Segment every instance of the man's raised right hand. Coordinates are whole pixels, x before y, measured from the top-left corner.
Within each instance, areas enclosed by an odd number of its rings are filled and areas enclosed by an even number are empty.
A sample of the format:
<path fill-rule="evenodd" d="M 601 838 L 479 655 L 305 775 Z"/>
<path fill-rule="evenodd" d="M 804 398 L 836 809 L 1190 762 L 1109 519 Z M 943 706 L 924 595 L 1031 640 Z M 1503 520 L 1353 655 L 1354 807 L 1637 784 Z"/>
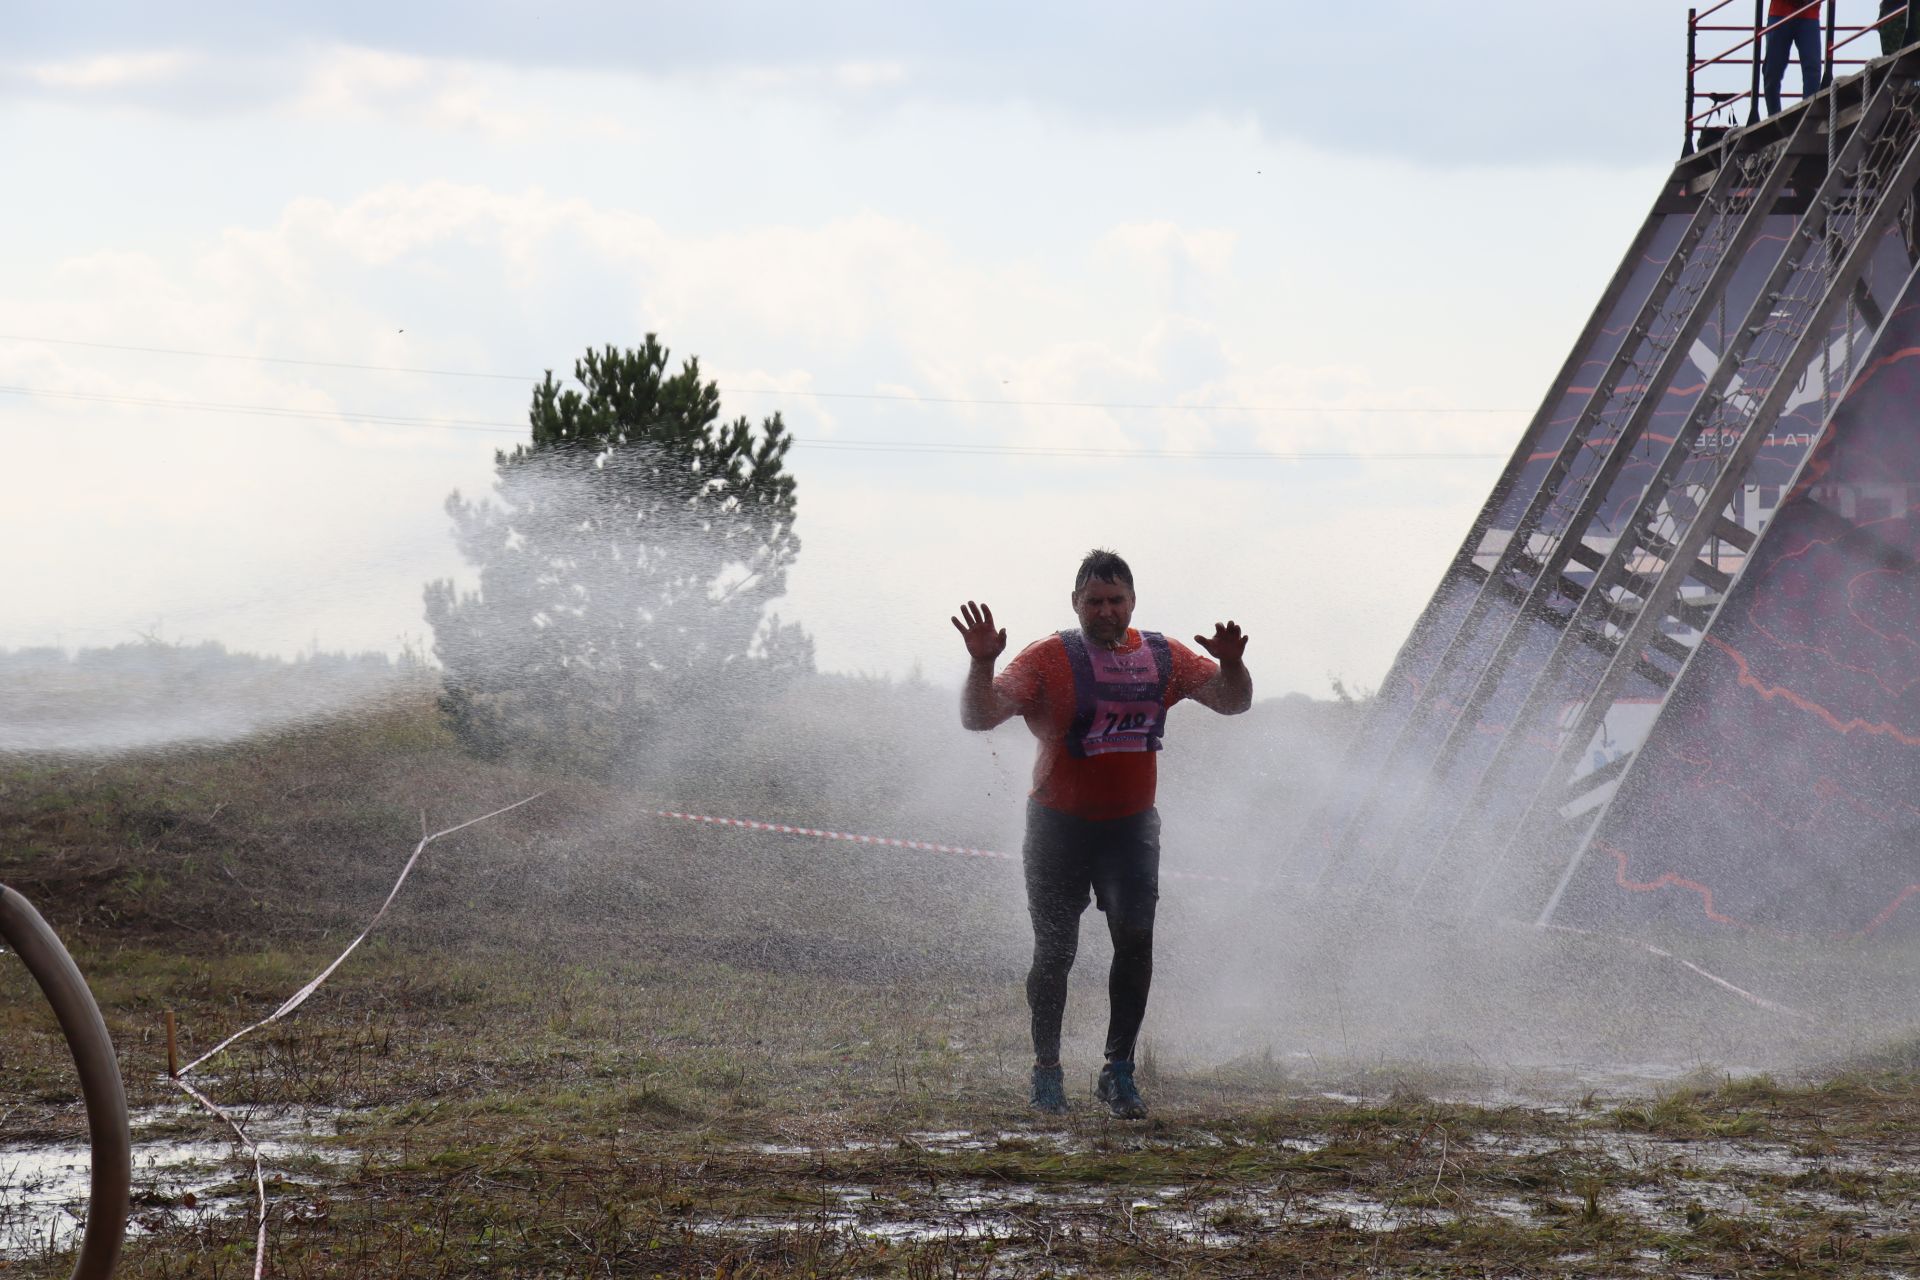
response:
<path fill-rule="evenodd" d="M 1006 649 L 1008 632 L 1003 628 L 996 630 L 990 608 L 969 600 L 963 607 L 959 616 L 950 619 L 963 638 L 972 661 L 990 663 Z"/>

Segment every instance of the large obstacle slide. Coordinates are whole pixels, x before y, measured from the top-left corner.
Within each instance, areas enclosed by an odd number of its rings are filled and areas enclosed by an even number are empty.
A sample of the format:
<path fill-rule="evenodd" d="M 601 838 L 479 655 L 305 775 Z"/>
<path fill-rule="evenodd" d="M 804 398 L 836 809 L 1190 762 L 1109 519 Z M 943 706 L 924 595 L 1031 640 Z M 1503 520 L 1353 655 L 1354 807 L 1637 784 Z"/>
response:
<path fill-rule="evenodd" d="M 1690 65 L 1687 147 L 1393 665 L 1345 762 L 1343 787 L 1315 819 L 1292 864 L 1298 881 L 1431 911 L 1515 914 L 1536 922 L 1617 927 L 1663 921 L 1827 937 L 1920 926 L 1920 255 L 1914 215 L 1920 174 L 1920 45 L 1907 45 L 1763 121 L 1749 103 L 1749 124 L 1702 129 Z"/>

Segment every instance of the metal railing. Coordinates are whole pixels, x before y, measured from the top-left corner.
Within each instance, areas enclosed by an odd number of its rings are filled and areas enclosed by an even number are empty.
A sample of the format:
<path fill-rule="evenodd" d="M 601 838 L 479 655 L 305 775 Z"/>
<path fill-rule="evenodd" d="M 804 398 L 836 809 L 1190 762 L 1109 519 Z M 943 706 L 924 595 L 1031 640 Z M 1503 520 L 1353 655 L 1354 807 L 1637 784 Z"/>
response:
<path fill-rule="evenodd" d="M 1707 8 L 1688 10 L 1686 88 L 1683 139 L 1683 155 L 1715 142 L 1729 130 L 1759 121 L 1763 94 L 1762 78 L 1767 37 L 1798 14 L 1769 20 L 1767 0 L 1752 0 L 1751 24 L 1709 21 L 1736 1 L 1720 0 Z M 1862 68 L 1873 58 L 1839 55 L 1855 42 L 1896 22 L 1905 25 L 1906 44 L 1920 37 L 1920 31 L 1909 17 L 1913 4 L 1899 5 L 1866 24 L 1846 25 L 1838 23 L 1838 0 L 1824 0 L 1821 87 L 1832 84 L 1835 68 Z M 1736 43 L 1706 57 L 1700 53 L 1701 36 L 1740 35 Z M 1726 88 L 1702 87 L 1703 73 L 1716 73 L 1707 77 L 1730 85 Z M 1745 86 L 1725 75 L 1735 70 L 1744 72 Z M 1782 86 L 1781 99 L 1802 97 Z M 1740 119 L 1740 106 L 1746 107 L 1744 120 Z"/>

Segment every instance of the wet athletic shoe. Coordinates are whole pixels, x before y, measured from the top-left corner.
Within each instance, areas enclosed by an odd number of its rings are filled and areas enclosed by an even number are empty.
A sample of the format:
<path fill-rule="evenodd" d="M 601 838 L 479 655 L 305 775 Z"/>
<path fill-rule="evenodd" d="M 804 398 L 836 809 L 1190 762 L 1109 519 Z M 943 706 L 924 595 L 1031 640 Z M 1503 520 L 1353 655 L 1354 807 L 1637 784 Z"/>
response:
<path fill-rule="evenodd" d="M 1146 1118 L 1148 1110 L 1135 1085 L 1134 1078 L 1134 1064 L 1129 1061 L 1113 1061 L 1103 1067 L 1096 1085 L 1096 1098 L 1106 1104 L 1113 1115 L 1120 1118 L 1133 1119 Z"/>
<path fill-rule="evenodd" d="M 1052 1115 L 1065 1115 L 1069 1110 L 1063 1087 L 1063 1070 L 1058 1064 L 1050 1067 L 1035 1066 L 1032 1071 L 1030 1106 L 1035 1110 Z"/>

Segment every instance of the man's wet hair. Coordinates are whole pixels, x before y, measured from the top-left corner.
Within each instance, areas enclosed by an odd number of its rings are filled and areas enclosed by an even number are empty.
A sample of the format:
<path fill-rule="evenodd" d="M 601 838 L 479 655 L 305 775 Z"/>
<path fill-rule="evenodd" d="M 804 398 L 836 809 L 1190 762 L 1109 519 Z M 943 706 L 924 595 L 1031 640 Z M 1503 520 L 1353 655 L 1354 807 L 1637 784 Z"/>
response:
<path fill-rule="evenodd" d="M 1089 552 L 1083 559 L 1077 571 L 1073 590 L 1076 594 L 1092 579 L 1124 584 L 1130 591 L 1134 590 L 1134 581 L 1130 568 L 1125 560 L 1114 551 L 1105 549 L 1096 549 Z"/>

